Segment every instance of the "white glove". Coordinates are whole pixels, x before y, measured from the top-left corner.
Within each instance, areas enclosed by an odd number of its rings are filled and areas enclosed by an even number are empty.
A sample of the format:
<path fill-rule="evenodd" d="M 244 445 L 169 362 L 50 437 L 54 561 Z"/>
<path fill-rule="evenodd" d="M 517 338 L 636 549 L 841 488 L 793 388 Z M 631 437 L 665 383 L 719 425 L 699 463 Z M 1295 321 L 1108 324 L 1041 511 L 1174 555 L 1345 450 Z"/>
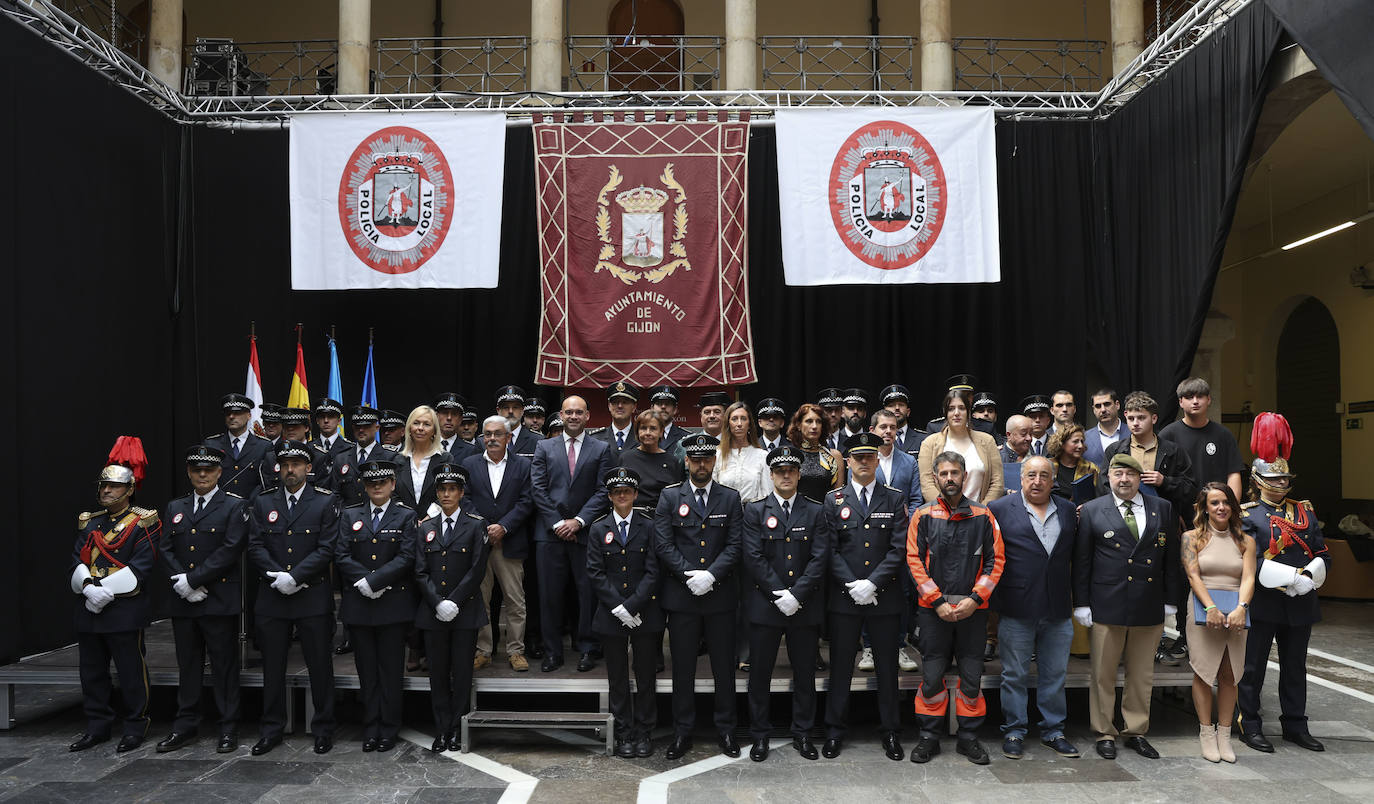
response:
<path fill-rule="evenodd" d="M 1165 619 L 1176 616 L 1177 612 L 1177 606 L 1169 604 L 1164 604 L 1163 610 Z"/>
<path fill-rule="evenodd" d="M 193 591 L 188 582 L 186 573 L 170 576 L 173 583 L 173 588 L 176 593 L 184 599 L 188 599 Z"/>
<path fill-rule="evenodd" d="M 1299 574 L 1293 582 L 1287 588 L 1288 594 L 1294 597 L 1301 596 L 1313 591 L 1316 587 L 1314 579 L 1306 575 Z"/>
<path fill-rule="evenodd" d="M 611 613 L 626 627 L 632 629 L 641 624 L 641 622 L 637 616 L 630 614 L 623 604 L 614 608 Z"/>
<path fill-rule="evenodd" d="M 185 596 L 185 600 L 190 603 L 198 603 L 203 601 L 208 598 L 208 592 L 203 588 L 199 588 L 193 589 L 189 595 Z"/>
<path fill-rule="evenodd" d="M 876 603 L 876 594 L 877 588 L 875 584 L 867 579 L 859 579 L 845 584 L 851 597 L 857 605 L 866 605 Z"/>
<path fill-rule="evenodd" d="M 436 607 L 436 618 L 442 622 L 449 622 L 453 620 L 459 612 L 459 606 L 451 600 L 445 599 L 440 602 Z"/>
<path fill-rule="evenodd" d="M 354 588 L 358 590 L 363 595 L 371 599 L 379 599 L 385 591 L 385 589 L 374 591 L 370 586 L 365 578 L 361 578 L 354 584 Z"/>
<path fill-rule="evenodd" d="M 694 595 L 699 596 L 706 594 L 711 590 L 715 582 L 715 577 L 708 570 L 691 570 L 687 572 L 688 578 L 686 584 L 688 588 Z"/>
<path fill-rule="evenodd" d="M 275 590 L 285 595 L 292 595 L 299 591 L 301 587 L 297 585 L 293 578 L 288 572 L 282 571 L 268 572 L 267 575 L 274 578 L 271 587 Z"/>
<path fill-rule="evenodd" d="M 774 601 L 775 606 L 786 616 L 790 617 L 796 613 L 800 608 L 800 604 L 790 590 L 785 589 L 773 591 L 772 594 L 779 599 Z"/>
<path fill-rule="evenodd" d="M 639 615 L 635 615 L 633 619 L 633 624 L 632 628 L 642 626 L 642 617 Z"/>
<path fill-rule="evenodd" d="M 86 600 L 86 608 L 93 613 L 99 613 L 107 605 L 114 600 L 114 594 L 108 590 L 100 586 L 93 584 L 89 584 L 82 588 L 82 593 Z"/>
<path fill-rule="evenodd" d="M 1091 608 L 1087 606 L 1073 608 L 1072 617 L 1081 626 L 1085 628 L 1091 628 L 1093 624 L 1092 612 Z"/>

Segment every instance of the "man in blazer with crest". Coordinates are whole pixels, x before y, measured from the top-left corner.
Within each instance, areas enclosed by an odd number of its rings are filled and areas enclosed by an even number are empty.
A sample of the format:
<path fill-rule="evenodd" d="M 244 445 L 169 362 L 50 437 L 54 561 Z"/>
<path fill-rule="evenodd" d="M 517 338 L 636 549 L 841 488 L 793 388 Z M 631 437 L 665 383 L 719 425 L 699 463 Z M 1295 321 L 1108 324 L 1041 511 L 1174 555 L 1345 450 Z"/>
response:
<path fill-rule="evenodd" d="M 577 670 L 583 673 L 593 669 L 599 649 L 591 628 L 595 601 L 586 572 L 586 527 L 603 515 L 609 506 L 602 480 L 615 463 L 607 444 L 585 433 L 589 407 L 579 395 L 565 398 L 561 411 L 564 430 L 561 435 L 543 440 L 537 445 L 531 471 L 532 495 L 537 512 L 534 537 L 540 592 L 541 622 L 546 655 L 540 669 L 550 673 L 563 665 L 562 629 L 564 596 L 570 578 L 576 589 L 579 605 L 574 645 L 581 653 Z"/>
<path fill-rule="evenodd" d="M 1174 616 L 1182 578 L 1178 518 L 1171 503 L 1164 498 L 1140 493 L 1141 465 L 1129 453 L 1119 452 L 1111 456 L 1108 467 L 1109 494 L 1085 503 L 1079 511 L 1079 538 L 1073 565 L 1075 620 L 1090 630 L 1091 650 L 1090 714 L 1098 754 L 1107 760 L 1116 758 L 1116 738 L 1123 735 L 1127 746 L 1148 759 L 1160 756 L 1147 740 L 1155 653 L 1166 616 Z M 1114 724 L 1116 669 L 1123 661 L 1126 668 L 1121 709 L 1125 729 L 1118 731 Z"/>

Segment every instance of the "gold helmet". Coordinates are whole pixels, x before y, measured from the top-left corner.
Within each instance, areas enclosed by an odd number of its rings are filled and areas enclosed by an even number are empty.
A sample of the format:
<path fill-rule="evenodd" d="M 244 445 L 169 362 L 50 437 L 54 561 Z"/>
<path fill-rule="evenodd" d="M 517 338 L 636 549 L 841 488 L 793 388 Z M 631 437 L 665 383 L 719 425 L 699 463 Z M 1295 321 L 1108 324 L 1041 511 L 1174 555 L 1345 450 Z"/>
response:
<path fill-rule="evenodd" d="M 1289 490 L 1289 484 L 1280 485 L 1274 482 L 1280 478 L 1287 478 L 1290 482 L 1296 476 L 1291 472 L 1288 462 L 1293 444 L 1292 432 L 1286 419 L 1280 414 L 1264 412 L 1257 415 L 1252 429 L 1251 450 L 1256 456 L 1252 464 L 1252 481 L 1256 486 L 1285 496 Z"/>

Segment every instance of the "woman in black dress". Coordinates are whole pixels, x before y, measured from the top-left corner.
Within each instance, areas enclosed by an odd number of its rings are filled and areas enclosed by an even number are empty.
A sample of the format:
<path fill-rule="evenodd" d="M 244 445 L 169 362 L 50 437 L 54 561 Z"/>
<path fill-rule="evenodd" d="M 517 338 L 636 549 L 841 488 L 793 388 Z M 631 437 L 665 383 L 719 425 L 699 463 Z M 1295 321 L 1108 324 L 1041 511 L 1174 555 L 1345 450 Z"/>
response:
<path fill-rule="evenodd" d="M 798 490 L 802 495 L 816 501 L 823 501 L 827 492 L 842 485 L 844 477 L 844 466 L 840 455 L 837 451 L 821 446 L 829 436 L 829 424 L 823 410 L 817 405 L 805 402 L 794 414 L 787 432 L 788 439 L 800 448 L 804 455 Z"/>
<path fill-rule="evenodd" d="M 639 477 L 638 495 L 634 506 L 652 517 L 655 511 L 660 493 L 667 486 L 682 482 L 686 478 L 683 461 L 659 446 L 664 427 L 664 415 L 649 409 L 638 414 L 634 421 L 636 436 L 638 444 L 634 449 L 626 450 L 621 454 L 621 465 L 634 471 Z"/>

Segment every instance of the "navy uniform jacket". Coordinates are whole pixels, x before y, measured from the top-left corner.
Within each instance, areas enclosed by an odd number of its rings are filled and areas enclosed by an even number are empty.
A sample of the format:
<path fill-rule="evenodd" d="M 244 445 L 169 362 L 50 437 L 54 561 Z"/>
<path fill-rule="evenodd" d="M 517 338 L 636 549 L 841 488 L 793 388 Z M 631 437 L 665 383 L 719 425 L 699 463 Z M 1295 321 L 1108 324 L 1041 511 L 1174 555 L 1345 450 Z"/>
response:
<path fill-rule="evenodd" d="M 1256 541 L 1257 562 L 1256 573 L 1266 559 L 1297 568 L 1305 567 L 1315 558 L 1321 557 L 1329 570 L 1331 561 L 1316 515 L 1309 502 L 1286 500 L 1277 508 L 1261 500 L 1242 504 L 1242 529 Z M 1280 590 L 1264 587 L 1257 582 L 1250 609 L 1251 618 L 1259 621 L 1291 625 L 1310 625 L 1321 620 L 1317 591 L 1291 598 Z M 1283 526 L 1284 530 L 1292 529 L 1286 540 L 1276 518 L 1293 524 Z"/>
<path fill-rule="evenodd" d="M 618 530 L 613 513 L 609 513 L 588 527 L 587 568 L 588 577 L 597 601 L 592 626 L 597 633 L 624 637 L 632 634 L 660 632 L 665 629 L 665 619 L 658 603 L 661 579 L 660 563 L 654 548 L 654 528 L 649 516 L 637 510 L 631 515 L 627 542 L 622 547 L 618 538 Z M 641 617 L 642 624 L 631 631 L 610 612 L 621 604 L 629 613 Z"/>
<path fill-rule="evenodd" d="M 414 617 L 416 627 L 427 630 L 446 629 L 478 629 L 488 623 L 488 616 L 480 595 L 480 585 L 486 573 L 488 550 L 485 519 L 460 509 L 454 515 L 455 525 L 449 539 L 443 539 L 444 513 L 418 524 L 416 529 L 415 577 L 422 598 Z M 435 608 L 445 598 L 459 605 L 459 613 L 448 623 L 440 622 L 435 615 Z"/>
<path fill-rule="evenodd" d="M 493 495 L 485 452 L 464 459 L 461 465 L 468 473 L 469 477 L 461 506 L 479 515 L 489 523 L 502 525 L 507 532 L 501 541 L 503 556 L 509 559 L 524 559 L 529 556 L 530 534 L 533 510 L 530 475 L 532 466 L 530 461 L 508 449 L 504 473 L 499 494 Z"/>
<path fill-rule="evenodd" d="M 790 518 L 785 516 L 776 494 L 770 494 L 760 500 L 749 503 L 744 507 L 742 545 L 743 563 L 751 581 L 744 601 L 749 622 L 773 627 L 804 626 L 820 626 L 824 618 L 823 582 L 829 571 L 830 552 L 833 533 L 820 503 L 797 494 L 792 499 Z M 775 605 L 777 598 L 772 591 L 789 589 L 802 607 L 791 616 L 785 616 Z"/>
<path fill-rule="evenodd" d="M 98 615 L 85 608 L 85 595 L 75 594 L 75 630 L 80 633 L 114 633 L 140 630 L 148 623 L 149 596 L 146 590 L 147 579 L 156 566 L 155 541 L 159 536 L 160 522 L 156 510 L 132 506 L 118 516 L 112 517 L 104 510 L 80 514 L 78 518 L 78 534 L 67 575 L 69 579 L 78 564 L 85 564 L 96 581 L 124 566 L 131 568 L 138 580 L 138 588 L 126 596 L 117 597 L 105 606 Z"/>
<path fill-rule="evenodd" d="M 544 437 L 527 427 L 521 426 L 508 445 L 508 451 L 532 461 L 538 444 Z M 479 453 L 483 450 L 479 446 Z"/>
<path fill-rule="evenodd" d="M 669 423 L 669 429 L 665 431 L 660 441 L 660 448 L 666 451 L 672 452 L 682 439 L 694 431 L 679 426 L 674 423 Z"/>
<path fill-rule="evenodd" d="M 1034 530 L 1022 496 L 1015 494 L 999 498 L 988 505 L 1000 528 L 1005 559 L 1003 572 L 992 596 L 991 607 L 1006 617 L 1031 620 L 1046 619 L 1068 619 L 1072 613 L 1072 579 L 1071 568 L 1078 536 L 1078 520 L 1074 505 L 1066 500 L 1051 495 L 1049 505 L 1060 526 L 1059 535 L 1052 552 L 1048 553 Z"/>
<path fill-rule="evenodd" d="M 244 439 L 240 446 L 240 455 L 236 460 L 231 453 L 231 437 L 227 432 L 205 438 L 204 444 L 222 450 L 224 454 L 222 474 L 219 483 L 221 489 L 236 494 L 245 499 L 249 498 L 260 488 L 276 485 L 277 481 L 272 469 L 275 463 L 273 442 L 245 430 Z"/>
<path fill-rule="evenodd" d="M 1142 494 L 1146 515 L 1143 521 L 1137 517 L 1140 540 L 1133 543 L 1115 496 L 1110 493 L 1084 504 L 1079 511 L 1078 535 L 1073 566 L 1074 606 L 1091 606 L 1093 622 L 1112 625 L 1141 626 L 1161 624 L 1164 620 L 1163 605 L 1179 600 L 1183 588 L 1178 521 L 1169 500 Z"/>
<path fill-rule="evenodd" d="M 457 463 L 474 454 L 483 451 L 473 443 L 464 440 L 456 434 L 448 440 L 447 450 L 443 446 L 443 436 L 439 436 L 439 447 L 441 451 L 449 454 L 451 462 Z"/>
<path fill-rule="evenodd" d="M 359 464 L 357 444 L 353 444 L 351 449 L 334 453 L 327 487 L 340 496 L 340 505 L 345 507 L 363 502 L 367 496 L 357 469 Z M 400 466 L 401 456 L 396 452 L 385 449 L 378 443 L 374 442 L 367 454 L 367 461 L 391 462 Z"/>
<path fill-rule="evenodd" d="M 638 445 L 635 425 L 632 420 L 628 431 L 625 436 L 625 442 L 623 447 L 617 447 L 615 441 L 615 431 L 613 425 L 598 429 L 588 435 L 606 443 L 613 459 L 613 466 L 619 466 L 621 453 L 627 450 L 635 449 Z"/>
<path fill-rule="evenodd" d="M 742 505 L 738 492 L 719 483 L 711 483 L 705 518 L 698 512 L 694 486 L 688 481 L 665 487 L 661 492 L 654 519 L 656 532 L 655 547 L 662 565 L 662 605 L 665 610 L 702 614 L 711 614 L 733 611 L 738 607 L 738 584 L 730 576 L 739 563 L 742 549 Z M 694 596 L 686 586 L 688 570 L 708 570 L 715 578 L 713 589 L 701 596 Z"/>
<path fill-rule="evenodd" d="M 193 588 L 204 588 L 208 597 L 199 603 L 189 603 L 174 592 L 169 596 L 168 613 L 171 617 L 234 616 L 242 611 L 240 559 L 246 547 L 248 530 L 248 504 L 243 498 L 219 488 L 199 514 L 195 514 L 196 494 L 191 494 L 168 503 L 159 543 L 160 557 L 169 575 L 186 574 L 188 584 Z"/>
<path fill-rule="evenodd" d="M 836 582 L 829 584 L 828 611 L 855 616 L 863 616 L 899 614 L 907 604 L 898 574 L 906 570 L 906 538 L 909 520 L 906 498 L 899 489 L 876 483 L 869 504 L 868 517 L 862 515 L 858 495 L 849 481 L 841 487 L 826 494 L 822 506 L 826 520 L 834 534 L 829 573 Z M 876 604 L 861 606 L 855 604 L 844 583 L 867 578 L 878 588 Z"/>
<path fill-rule="evenodd" d="M 762 434 L 756 442 L 756 446 L 757 446 L 768 451 L 784 446 L 792 446 L 792 442 L 786 438 L 785 434 L 780 433 L 776 444 L 772 447 L 768 447 Z"/>
<path fill-rule="evenodd" d="M 339 617 L 346 625 L 379 626 L 413 622 L 416 604 L 416 586 L 412 577 L 416 544 L 416 512 L 394 498 L 386 509 L 376 530 L 372 529 L 371 501 L 344 508 L 339 516 L 335 552 L 335 563 L 343 581 Z M 365 577 L 374 593 L 386 589 L 379 599 L 366 598 L 352 584 Z"/>
<path fill-rule="evenodd" d="M 337 498 L 332 492 L 307 484 L 298 491 L 298 503 L 288 512 L 286 489 L 281 487 L 262 492 L 251 502 L 250 511 L 248 558 L 259 583 L 255 609 L 256 616 L 293 619 L 331 614 L 333 610 L 333 595 L 329 569 L 332 561 L 339 513 Z M 309 585 L 289 596 L 271 588 L 272 579 L 265 574 L 270 571 L 287 571 L 298 585 Z"/>
<path fill-rule="evenodd" d="M 338 456 L 351 450 L 356 450 L 356 444 L 342 435 L 342 428 L 334 436 L 328 449 L 324 451 L 323 444 L 323 437 L 313 438 L 308 443 L 327 453 L 331 462 Z"/>
<path fill-rule="evenodd" d="M 412 458 L 401 453 L 396 453 L 395 461 L 397 465 L 396 478 L 395 498 L 415 510 L 420 517 L 426 516 L 430 505 L 436 503 L 435 478 L 438 466 L 445 463 L 455 462 L 455 457 L 449 453 L 442 451 L 433 455 L 428 464 L 421 489 L 415 489 L 411 470 L 413 465 Z"/>
<path fill-rule="evenodd" d="M 535 542 L 559 540 L 552 528 L 561 520 L 579 517 L 584 525 L 589 525 L 609 510 L 609 501 L 602 483 L 606 473 L 616 465 L 612 452 L 604 441 L 585 433 L 579 440 L 575 473 L 570 478 L 567 463 L 567 441 L 562 435 L 541 441 L 536 448 L 531 474 L 533 500 L 537 510 L 534 537 Z M 586 528 L 582 527 L 576 534 L 578 543 L 586 545 Z"/>
<path fill-rule="evenodd" d="M 332 463 L 331 455 L 322 451 L 314 442 L 306 442 L 312 453 L 311 466 L 307 474 L 305 484 L 333 492 Z M 276 461 L 274 452 L 268 455 L 261 464 L 263 484 L 258 493 L 269 493 L 280 485 L 280 464 Z"/>

